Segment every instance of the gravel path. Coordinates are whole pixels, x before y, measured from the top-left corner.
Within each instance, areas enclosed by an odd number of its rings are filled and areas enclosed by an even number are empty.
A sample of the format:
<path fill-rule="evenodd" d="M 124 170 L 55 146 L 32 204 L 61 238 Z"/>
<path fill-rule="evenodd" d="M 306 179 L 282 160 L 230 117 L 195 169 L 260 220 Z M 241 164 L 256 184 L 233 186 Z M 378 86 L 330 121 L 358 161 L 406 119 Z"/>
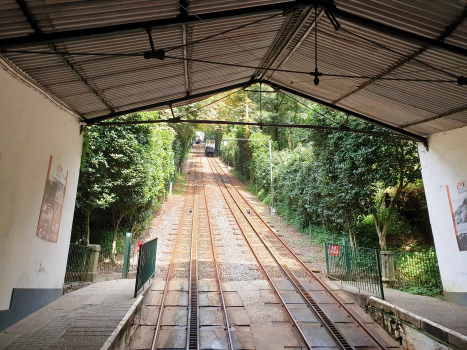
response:
<path fill-rule="evenodd" d="M 176 233 L 180 222 L 184 205 L 184 195 L 173 195 L 166 198 L 166 200 L 161 206 L 152 219 L 148 235 L 144 237 L 144 241 L 148 241 L 158 237 L 157 249 L 156 264 L 157 268 L 156 269 L 155 278 L 166 278 L 169 263 L 170 263 L 174 247 L 176 237 Z M 183 169 L 183 173 L 186 174 L 189 169 L 187 162 L 185 162 Z M 180 184 L 178 182 L 175 186 L 174 191 Z"/>
<path fill-rule="evenodd" d="M 320 271 L 320 277 L 325 277 L 326 266 L 323 246 L 310 244 L 310 240 L 309 235 L 302 234 L 293 226 L 285 221 L 285 219 L 278 215 L 270 215 L 268 206 L 262 203 L 257 196 L 246 190 L 247 186 L 241 181 L 236 178 L 223 162 L 219 161 L 219 163 L 226 174 L 228 174 L 230 183 L 236 187 L 269 226 L 273 228 L 277 232 L 279 236 L 287 245 L 308 267 L 314 271 Z"/>

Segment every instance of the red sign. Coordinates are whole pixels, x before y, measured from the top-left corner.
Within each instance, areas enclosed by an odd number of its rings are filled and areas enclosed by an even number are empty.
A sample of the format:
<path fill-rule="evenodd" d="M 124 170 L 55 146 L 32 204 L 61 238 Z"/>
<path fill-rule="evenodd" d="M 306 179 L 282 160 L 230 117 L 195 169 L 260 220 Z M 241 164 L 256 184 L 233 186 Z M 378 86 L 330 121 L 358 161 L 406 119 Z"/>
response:
<path fill-rule="evenodd" d="M 338 255 L 336 256 L 340 255 L 340 252 L 339 245 L 330 245 L 329 248 L 329 254 L 332 255 Z"/>
<path fill-rule="evenodd" d="M 139 243 L 138 241 L 137 248 L 137 253 L 141 252 L 140 251 L 140 247 L 142 243 L 143 244 L 144 243 L 140 241 Z"/>

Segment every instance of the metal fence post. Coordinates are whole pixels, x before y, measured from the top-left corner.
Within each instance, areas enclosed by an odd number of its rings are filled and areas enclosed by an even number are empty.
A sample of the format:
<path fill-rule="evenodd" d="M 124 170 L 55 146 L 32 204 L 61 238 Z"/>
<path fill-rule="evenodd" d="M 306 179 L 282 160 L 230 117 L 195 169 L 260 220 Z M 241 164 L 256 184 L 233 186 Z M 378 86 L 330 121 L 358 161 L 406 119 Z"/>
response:
<path fill-rule="evenodd" d="M 310 245 L 312 245 L 312 233 L 311 228 L 311 224 L 309 221 L 309 233 L 310 241 Z"/>
<path fill-rule="evenodd" d="M 269 138 L 268 142 L 269 148 L 270 166 L 270 171 L 271 189 L 271 207 L 275 206 L 274 205 L 274 194 L 273 181 L 273 177 L 272 160 L 272 150 L 271 141 Z"/>
<path fill-rule="evenodd" d="M 128 273 L 130 265 L 131 244 L 131 232 L 127 232 L 126 235 L 124 258 L 122 272 L 122 278 L 127 278 Z"/>
<path fill-rule="evenodd" d="M 346 273 L 349 277 L 352 273 L 351 268 L 350 254 L 350 250 L 348 245 L 344 245 L 343 248 L 345 249 L 343 249 L 345 256 L 344 255 L 346 267 Z"/>
<path fill-rule="evenodd" d="M 328 277 L 330 273 L 329 272 L 329 263 L 328 250 L 328 246 L 325 242 L 324 247 L 325 245 L 325 253 L 326 267 L 327 275 Z"/>

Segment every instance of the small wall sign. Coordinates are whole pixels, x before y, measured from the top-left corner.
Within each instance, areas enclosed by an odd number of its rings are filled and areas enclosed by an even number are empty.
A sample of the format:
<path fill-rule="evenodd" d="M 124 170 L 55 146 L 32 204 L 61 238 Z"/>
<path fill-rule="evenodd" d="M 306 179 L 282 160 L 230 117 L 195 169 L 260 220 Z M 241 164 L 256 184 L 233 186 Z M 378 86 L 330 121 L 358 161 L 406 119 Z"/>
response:
<path fill-rule="evenodd" d="M 340 249 L 339 245 L 330 245 L 329 248 L 329 253 L 330 255 L 334 255 L 339 256 L 340 254 Z"/>
<path fill-rule="evenodd" d="M 450 186 L 446 186 L 455 233 L 458 246 L 460 251 L 467 251 L 467 181 L 462 181 Z"/>
<path fill-rule="evenodd" d="M 36 236 L 56 243 L 58 239 L 62 211 L 67 183 L 68 173 L 59 162 L 55 161 L 52 155 L 50 157 L 49 165 L 44 192 Z"/>

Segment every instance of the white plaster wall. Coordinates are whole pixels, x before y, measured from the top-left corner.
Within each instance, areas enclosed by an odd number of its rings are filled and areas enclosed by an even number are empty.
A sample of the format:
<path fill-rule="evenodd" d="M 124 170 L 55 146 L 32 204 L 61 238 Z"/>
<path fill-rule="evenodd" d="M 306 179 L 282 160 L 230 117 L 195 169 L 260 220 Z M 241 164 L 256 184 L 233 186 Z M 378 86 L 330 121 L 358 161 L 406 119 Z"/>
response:
<path fill-rule="evenodd" d="M 444 290 L 448 292 L 467 292 L 467 251 L 459 251 L 454 229 L 453 222 L 446 187 L 467 179 L 467 127 L 436 134 L 429 137 L 429 152 L 423 145 L 419 145 L 419 151 L 422 168 L 422 173 L 429 213 Z"/>
<path fill-rule="evenodd" d="M 0 57 L 0 310 L 8 309 L 13 288 L 62 288 L 72 224 L 81 153 L 82 141 L 77 118 L 53 101 L 32 85 L 13 76 L 18 74 L 11 71 Z M 50 157 L 51 155 L 61 163 L 68 172 L 68 179 L 58 241 L 54 243 L 36 237 L 36 233 Z"/>

